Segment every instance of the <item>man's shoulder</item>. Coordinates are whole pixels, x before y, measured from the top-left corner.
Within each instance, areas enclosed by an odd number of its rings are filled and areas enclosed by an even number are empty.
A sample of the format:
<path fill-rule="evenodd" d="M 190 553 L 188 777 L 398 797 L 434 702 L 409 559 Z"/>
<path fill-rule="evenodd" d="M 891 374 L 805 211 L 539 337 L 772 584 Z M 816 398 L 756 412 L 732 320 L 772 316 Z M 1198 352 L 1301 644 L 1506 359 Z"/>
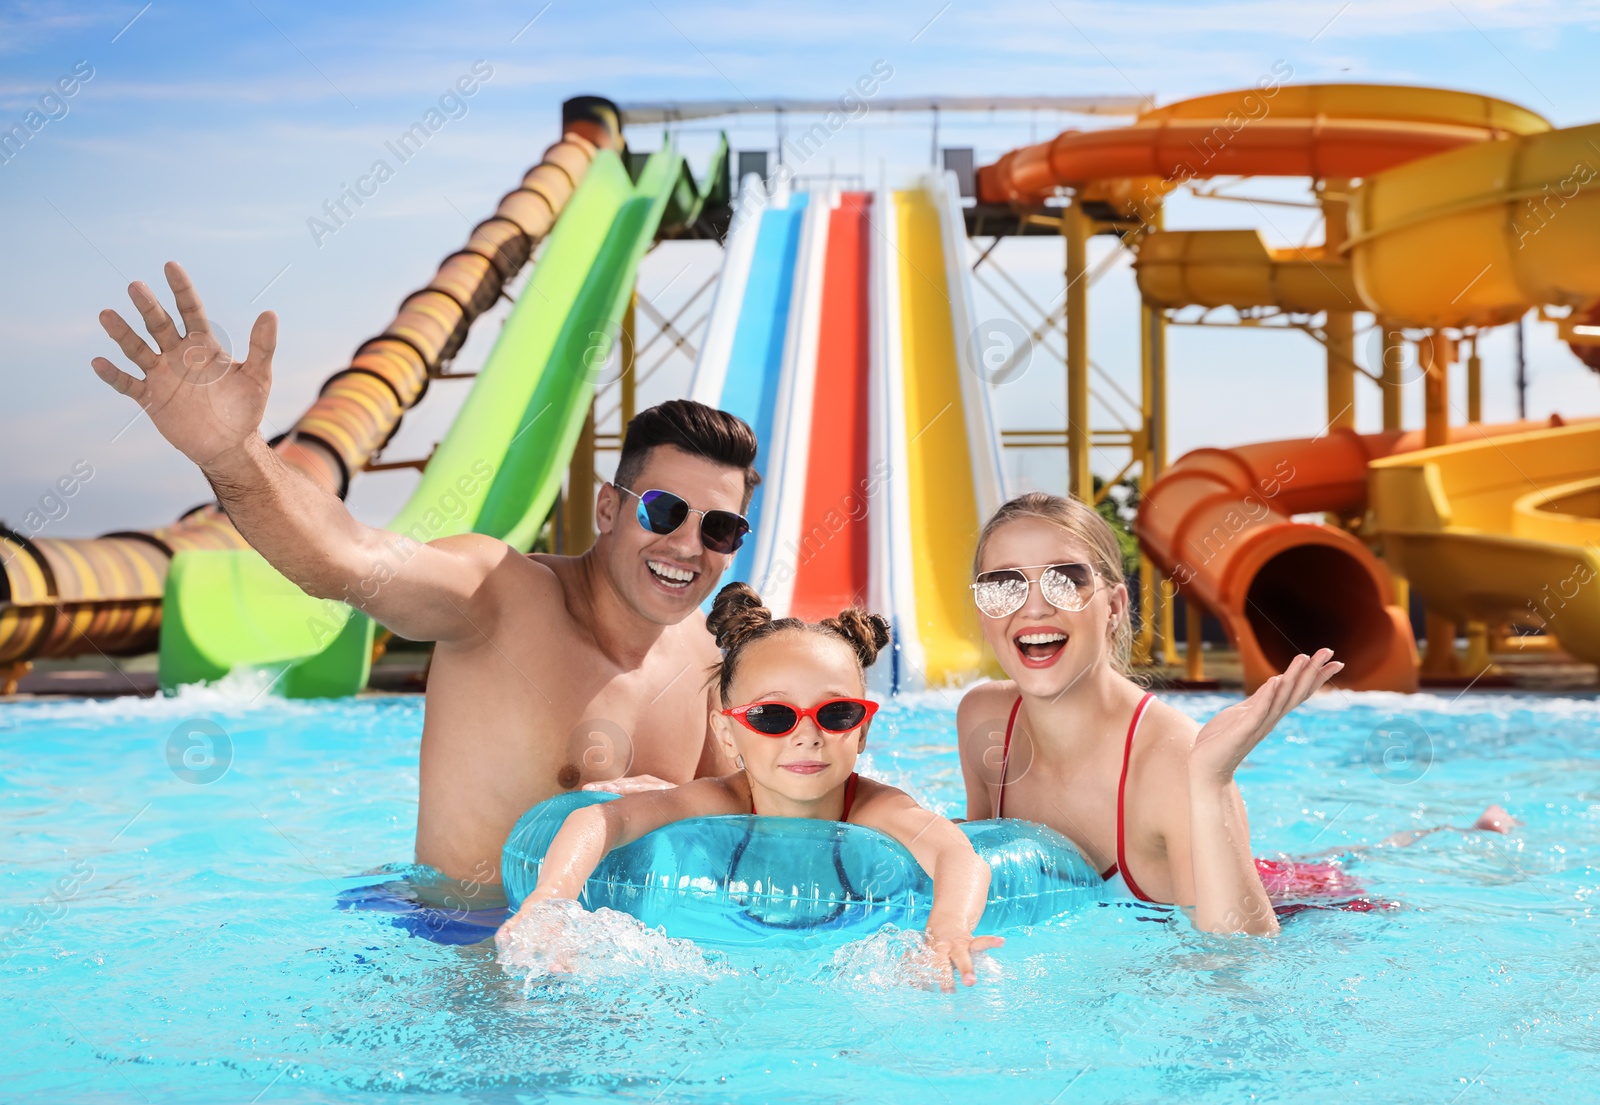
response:
<path fill-rule="evenodd" d="M 543 554 L 524 554 L 498 539 L 479 534 L 462 534 L 429 542 L 430 546 L 447 553 L 465 570 L 470 571 L 491 602 L 498 607 L 514 606 L 544 608 L 554 606 L 564 607 L 564 586 L 557 570 L 543 560 Z"/>

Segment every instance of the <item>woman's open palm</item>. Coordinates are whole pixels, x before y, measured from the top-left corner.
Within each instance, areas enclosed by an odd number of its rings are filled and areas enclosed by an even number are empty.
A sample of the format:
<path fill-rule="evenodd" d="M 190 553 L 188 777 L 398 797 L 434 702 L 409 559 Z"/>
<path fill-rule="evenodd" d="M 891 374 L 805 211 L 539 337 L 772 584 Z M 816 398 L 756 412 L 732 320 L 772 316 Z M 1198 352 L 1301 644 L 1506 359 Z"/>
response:
<path fill-rule="evenodd" d="M 195 289 L 181 266 L 169 261 L 164 270 L 186 332 L 182 334 L 150 288 L 140 281 L 130 285 L 129 294 L 157 348 L 153 350 L 116 311 L 104 310 L 99 317 L 103 328 L 144 376 L 136 379 L 104 357 L 93 358 L 92 367 L 101 379 L 142 406 L 164 438 L 202 468 L 256 434 L 263 417 L 271 381 L 271 362 L 276 342 L 277 320 L 273 312 L 262 313 L 252 328 L 248 358 L 237 362 L 217 341 Z"/>
<path fill-rule="evenodd" d="M 1342 663 L 1332 661 L 1332 649 L 1321 649 L 1314 656 L 1298 655 L 1286 671 L 1268 680 L 1247 699 L 1217 713 L 1199 732 L 1189 756 L 1190 776 L 1199 773 L 1224 783 L 1231 782 L 1235 771 L 1245 758 L 1273 729 L 1284 716 L 1302 703 L 1344 667 Z"/>

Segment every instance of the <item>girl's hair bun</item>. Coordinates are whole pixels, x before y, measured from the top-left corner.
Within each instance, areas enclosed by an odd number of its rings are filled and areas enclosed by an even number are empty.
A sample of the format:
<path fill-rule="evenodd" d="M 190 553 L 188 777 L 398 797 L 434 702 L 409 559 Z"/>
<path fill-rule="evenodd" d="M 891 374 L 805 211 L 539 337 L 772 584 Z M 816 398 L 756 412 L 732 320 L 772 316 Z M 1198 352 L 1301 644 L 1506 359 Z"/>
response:
<path fill-rule="evenodd" d="M 770 623 L 773 617 L 757 592 L 747 584 L 735 582 L 724 586 L 716 597 L 706 623 L 720 649 L 733 650 Z"/>
<path fill-rule="evenodd" d="M 821 625 L 845 638 L 854 649 L 863 668 L 870 667 L 890 639 L 889 623 L 883 616 L 853 607 L 842 611 L 837 617 L 824 620 Z"/>

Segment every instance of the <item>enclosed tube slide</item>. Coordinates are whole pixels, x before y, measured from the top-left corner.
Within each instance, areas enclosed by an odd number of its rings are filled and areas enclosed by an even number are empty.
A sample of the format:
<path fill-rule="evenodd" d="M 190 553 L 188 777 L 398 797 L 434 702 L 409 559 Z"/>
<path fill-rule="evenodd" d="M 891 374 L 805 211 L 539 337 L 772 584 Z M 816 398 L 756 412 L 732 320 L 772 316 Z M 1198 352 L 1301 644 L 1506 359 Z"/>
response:
<path fill-rule="evenodd" d="M 1038 204 L 1061 188 L 1129 178 L 1148 178 L 1177 184 L 1198 177 L 1243 176 L 1364 177 L 1422 157 L 1502 137 L 1549 130 L 1547 120 L 1514 104 L 1482 95 L 1437 89 L 1362 84 L 1287 86 L 1269 75 L 1255 88 L 1195 98 L 1143 113 L 1133 126 L 1086 131 L 1066 131 L 1050 141 L 1012 151 L 977 172 L 977 189 L 980 202 Z"/>

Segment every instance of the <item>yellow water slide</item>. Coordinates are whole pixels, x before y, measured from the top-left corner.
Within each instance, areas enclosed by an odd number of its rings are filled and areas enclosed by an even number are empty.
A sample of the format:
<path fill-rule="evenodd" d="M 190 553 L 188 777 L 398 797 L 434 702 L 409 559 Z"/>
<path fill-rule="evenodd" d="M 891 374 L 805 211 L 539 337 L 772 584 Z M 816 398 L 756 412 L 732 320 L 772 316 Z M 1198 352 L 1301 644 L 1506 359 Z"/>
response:
<path fill-rule="evenodd" d="M 954 181 L 945 174 L 890 195 L 882 230 L 885 247 L 876 251 L 882 356 L 877 389 L 887 440 L 889 521 L 873 553 L 890 594 L 882 608 L 893 610 L 897 644 L 896 687 L 936 686 L 997 673 L 997 664 L 986 653 L 970 593 L 971 557 L 982 521 L 1003 502 L 998 447 L 983 381 L 969 363 L 966 339 L 972 328 L 964 255 L 965 238 Z"/>
<path fill-rule="evenodd" d="M 1494 325 L 1518 318 L 1533 305 L 1581 308 L 1600 297 L 1600 124 L 1509 138 L 1447 153 L 1375 175 L 1356 192 L 1349 255 L 1360 296 L 1392 320 L 1435 329 Z M 1397 568 L 1416 583 L 1431 609 L 1455 619 L 1546 626 L 1568 651 L 1584 660 L 1600 662 L 1600 586 L 1594 586 L 1600 525 L 1600 428 L 1588 424 L 1478 441 L 1465 441 L 1373 462 L 1369 470 L 1372 522 Z"/>
<path fill-rule="evenodd" d="M 1383 535 L 1387 558 L 1397 571 L 1418 581 L 1431 609 L 1458 622 L 1510 623 L 1546 628 L 1574 657 L 1600 663 L 1600 463 L 1600 425 L 1585 423 L 1551 430 L 1466 441 L 1374 461 L 1369 468 L 1374 523 Z"/>

